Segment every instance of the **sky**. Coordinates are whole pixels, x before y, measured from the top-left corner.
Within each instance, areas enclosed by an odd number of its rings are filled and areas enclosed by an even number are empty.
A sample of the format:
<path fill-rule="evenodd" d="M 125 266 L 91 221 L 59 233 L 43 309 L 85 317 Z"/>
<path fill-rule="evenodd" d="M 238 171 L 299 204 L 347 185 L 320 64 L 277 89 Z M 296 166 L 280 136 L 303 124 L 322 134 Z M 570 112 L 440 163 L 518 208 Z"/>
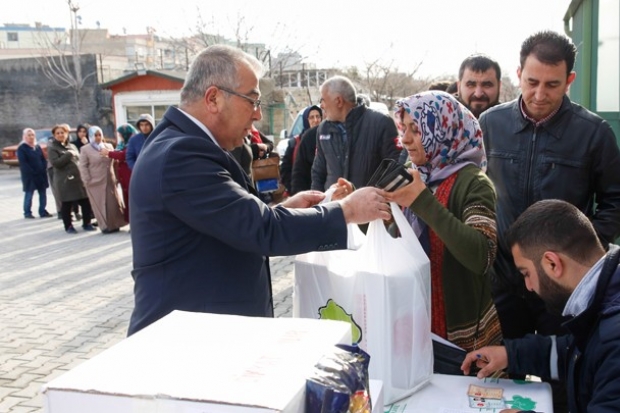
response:
<path fill-rule="evenodd" d="M 564 14 L 571 0 L 408 0 L 400 2 L 390 2 L 371 0 L 316 0 L 311 2 L 295 0 L 282 1 L 270 0 L 178 0 L 174 1 L 142 0 L 72 0 L 79 8 L 82 28 L 107 28 L 111 34 L 145 34 L 147 26 L 155 28 L 157 34 L 163 36 L 180 36 L 195 33 L 200 19 L 206 24 L 205 32 L 218 34 L 234 39 L 238 36 L 252 42 L 263 43 L 274 51 L 288 48 L 299 52 L 306 60 L 320 67 L 364 67 L 373 61 L 409 73 L 419 66 L 416 76 L 432 78 L 456 76 L 462 60 L 472 53 L 485 53 L 498 61 L 503 72 L 516 83 L 516 72 L 519 62 L 519 49 L 523 40 L 536 31 L 548 29 L 564 32 Z M 54 27 L 71 27 L 71 14 L 66 0 L 18 0 L 2 10 L 0 24 L 21 23 L 33 25 L 38 22 Z"/>

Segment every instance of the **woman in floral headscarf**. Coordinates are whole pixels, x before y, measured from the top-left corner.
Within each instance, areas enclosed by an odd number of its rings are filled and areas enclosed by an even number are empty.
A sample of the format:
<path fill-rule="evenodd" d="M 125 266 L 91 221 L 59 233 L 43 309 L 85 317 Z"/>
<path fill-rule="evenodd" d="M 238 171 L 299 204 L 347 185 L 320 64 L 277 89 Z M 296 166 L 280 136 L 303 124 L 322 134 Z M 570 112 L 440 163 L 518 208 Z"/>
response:
<path fill-rule="evenodd" d="M 451 95 L 441 91 L 427 91 L 396 101 L 395 118 L 400 132 L 402 144 L 408 152 L 412 167 L 413 183 L 388 195 L 389 199 L 404 207 L 408 219 L 431 261 L 432 332 L 469 351 L 483 346 L 501 344 L 501 331 L 499 321 L 491 296 L 487 271 L 492 265 L 496 252 L 495 192 L 492 184 L 486 175 L 486 157 L 483 145 L 482 132 L 475 117 Z"/>
<path fill-rule="evenodd" d="M 128 223 L 123 218 L 122 201 L 116 187 L 117 183 L 112 164 L 112 160 L 101 155 L 102 149 L 113 150 L 112 146 L 104 141 L 101 128 L 92 125 L 88 131 L 89 142 L 80 149 L 79 169 L 93 211 L 102 233 L 106 234 L 116 232 Z"/>

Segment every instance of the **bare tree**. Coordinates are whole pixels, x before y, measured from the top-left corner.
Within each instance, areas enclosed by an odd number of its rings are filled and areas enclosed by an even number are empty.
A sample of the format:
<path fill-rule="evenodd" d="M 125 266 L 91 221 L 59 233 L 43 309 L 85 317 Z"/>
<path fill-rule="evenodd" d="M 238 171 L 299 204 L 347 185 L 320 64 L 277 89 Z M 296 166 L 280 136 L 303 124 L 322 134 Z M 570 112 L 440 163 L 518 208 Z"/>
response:
<path fill-rule="evenodd" d="M 79 37 L 78 22 L 78 18 L 77 14 L 79 7 L 71 0 L 66 0 L 71 14 L 70 39 L 66 38 L 66 34 L 60 35 L 55 34 L 53 38 L 43 35 L 39 36 L 42 46 L 42 56 L 35 57 L 41 68 L 44 75 L 55 85 L 60 88 L 71 89 L 74 97 L 75 112 L 78 118 L 81 118 L 81 112 L 80 97 L 87 80 L 93 76 L 96 76 L 96 70 L 89 73 L 83 74 L 80 47 L 81 41 Z"/>
<path fill-rule="evenodd" d="M 507 102 L 516 99 L 520 93 L 520 89 L 518 85 L 514 85 L 511 80 L 509 76 L 503 76 L 501 80 L 500 102 Z"/>
<path fill-rule="evenodd" d="M 406 96 L 421 90 L 420 82 L 415 79 L 416 74 L 423 63 L 423 61 L 418 62 L 409 72 L 400 72 L 394 61 L 386 62 L 378 59 L 371 62 L 367 62 L 360 73 L 357 70 L 348 72 L 352 80 L 357 80 L 361 86 L 361 92 L 367 93 L 373 101 L 381 101 L 387 104 L 388 107 L 392 107 L 395 100 L 399 97 Z"/>

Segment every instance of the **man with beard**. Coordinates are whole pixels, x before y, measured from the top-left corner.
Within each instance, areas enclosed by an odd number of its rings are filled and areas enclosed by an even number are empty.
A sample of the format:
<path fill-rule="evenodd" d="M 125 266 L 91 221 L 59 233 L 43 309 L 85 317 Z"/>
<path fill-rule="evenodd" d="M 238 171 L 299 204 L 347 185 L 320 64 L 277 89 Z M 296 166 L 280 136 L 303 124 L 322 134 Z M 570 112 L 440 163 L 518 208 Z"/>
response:
<path fill-rule="evenodd" d="M 568 409 L 571 413 L 588 412 L 620 412 L 620 282 L 620 247 L 611 244 L 607 254 L 589 218 L 569 202 L 558 200 L 543 200 L 532 205 L 515 222 L 508 231 L 507 242 L 511 248 L 515 264 L 523 276 L 528 289 L 537 293 L 543 300 L 550 311 L 556 311 L 568 318 L 564 324 L 569 334 L 558 337 L 529 334 L 519 339 L 504 339 L 505 346 L 484 347 L 469 353 L 462 364 L 463 373 L 469 374 L 472 363 L 482 370 L 477 373 L 478 378 L 486 377 L 496 371 L 506 369 L 513 374 L 532 374 L 547 380 L 564 380 L 567 387 Z M 520 412 L 512 409 L 501 412 Z"/>
<path fill-rule="evenodd" d="M 496 106 L 484 112 L 480 119 L 488 161 L 487 173 L 494 184 L 497 194 L 498 253 L 491 272 L 492 292 L 501 323 L 504 338 L 519 338 L 529 333 L 562 334 L 561 318 L 548 313 L 539 297 L 527 291 L 518 270 L 514 267 L 510 249 L 503 238 L 506 230 L 527 207 L 542 199 L 562 199 L 576 206 L 590 219 L 602 244 L 606 245 L 614 241 L 620 234 L 620 154 L 614 133 L 608 123 L 597 115 L 572 102 L 566 94 L 576 75 L 573 69 L 577 48 L 567 36 L 550 31 L 543 31 L 529 36 L 522 44 L 518 72 L 522 95 L 513 101 Z"/>
<path fill-rule="evenodd" d="M 483 112 L 499 103 L 499 99 L 501 84 L 501 70 L 497 62 L 484 54 L 474 54 L 466 58 L 462 63 L 459 70 L 459 75 L 457 83 L 458 98 L 478 119 Z"/>

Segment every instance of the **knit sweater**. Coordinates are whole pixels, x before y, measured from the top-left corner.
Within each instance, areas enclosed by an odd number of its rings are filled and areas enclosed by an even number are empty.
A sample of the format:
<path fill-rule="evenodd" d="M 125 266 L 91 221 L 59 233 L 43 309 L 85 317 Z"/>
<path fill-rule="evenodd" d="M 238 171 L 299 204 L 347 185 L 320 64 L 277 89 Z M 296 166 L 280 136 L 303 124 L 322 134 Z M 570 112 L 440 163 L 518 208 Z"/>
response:
<path fill-rule="evenodd" d="M 498 345 L 501 340 L 501 331 L 498 317 L 491 297 L 489 280 L 487 272 L 493 262 L 496 252 L 495 192 L 492 184 L 484 172 L 470 164 L 459 171 L 448 201 L 448 208 L 444 208 L 429 189 L 423 191 L 409 208 L 436 233 L 444 245 L 443 272 L 442 276 L 448 340 L 468 351 L 487 345 Z M 477 339 L 475 332 L 479 329 Z"/>

